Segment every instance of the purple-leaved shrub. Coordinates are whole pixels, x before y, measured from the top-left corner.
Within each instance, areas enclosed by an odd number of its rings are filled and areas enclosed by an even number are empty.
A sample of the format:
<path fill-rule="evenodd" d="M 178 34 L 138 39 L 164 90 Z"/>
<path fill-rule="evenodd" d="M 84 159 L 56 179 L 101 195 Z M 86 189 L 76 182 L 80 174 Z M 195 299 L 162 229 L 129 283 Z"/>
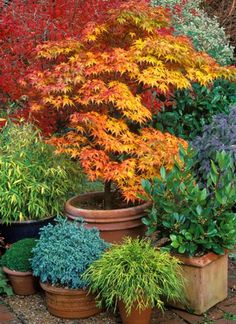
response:
<path fill-rule="evenodd" d="M 203 131 L 201 136 L 197 136 L 192 143 L 193 147 L 197 150 L 196 151 L 197 166 L 196 171 L 201 180 L 206 180 L 209 172 L 211 164 L 211 160 L 215 161 L 217 151 L 224 151 L 230 153 L 234 159 L 235 171 L 236 173 L 236 105 L 230 111 L 229 115 L 223 114 L 219 114 L 215 116 L 210 124 L 204 126 Z"/>

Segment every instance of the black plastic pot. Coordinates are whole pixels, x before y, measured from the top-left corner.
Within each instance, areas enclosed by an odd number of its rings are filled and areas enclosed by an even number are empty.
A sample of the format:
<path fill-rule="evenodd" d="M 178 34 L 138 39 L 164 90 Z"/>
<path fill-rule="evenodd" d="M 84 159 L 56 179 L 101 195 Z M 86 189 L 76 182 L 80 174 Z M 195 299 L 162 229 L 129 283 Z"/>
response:
<path fill-rule="evenodd" d="M 39 232 L 40 228 L 50 223 L 54 223 L 54 218 L 56 217 L 51 217 L 40 220 L 18 221 L 11 222 L 11 224 L 4 224 L 0 223 L 0 235 L 4 237 L 5 239 L 5 243 L 9 243 L 10 244 L 22 239 L 27 238 L 38 238 L 39 236 Z"/>

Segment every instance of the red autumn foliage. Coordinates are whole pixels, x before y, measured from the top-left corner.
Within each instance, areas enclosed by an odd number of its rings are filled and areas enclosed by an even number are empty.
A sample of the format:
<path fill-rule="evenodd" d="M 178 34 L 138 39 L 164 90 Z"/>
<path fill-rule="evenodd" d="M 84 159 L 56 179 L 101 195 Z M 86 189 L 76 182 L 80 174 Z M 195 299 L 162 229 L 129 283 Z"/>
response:
<path fill-rule="evenodd" d="M 108 10 L 116 7 L 127 0 L 70 0 L 66 1 L 62 0 L 18 0 L 8 1 L 0 0 L 0 56 L 2 62 L 0 66 L 0 101 L 4 102 L 8 97 L 12 100 L 17 99 L 23 94 L 22 89 L 19 85 L 19 79 L 25 76 L 29 69 L 34 69 L 36 65 L 34 58 L 34 50 L 37 45 L 48 40 L 62 40 L 66 38 L 80 38 L 81 31 L 88 22 L 94 21 L 101 22 L 106 20 Z"/>
<path fill-rule="evenodd" d="M 9 115 L 7 119 L 11 119 L 11 121 L 15 123 L 19 123 L 22 120 L 24 120 L 34 124 L 35 125 L 41 130 L 43 136 L 45 137 L 49 137 L 53 134 L 60 131 L 65 127 L 68 120 L 69 120 L 70 113 L 68 110 L 67 112 L 63 111 L 57 112 L 53 110 L 48 110 L 43 114 L 39 112 L 31 112 L 29 107 L 25 107 L 16 111 L 16 112 Z M 5 125 L 6 120 L 1 122 L 1 118 L 0 120 L 0 127 Z"/>

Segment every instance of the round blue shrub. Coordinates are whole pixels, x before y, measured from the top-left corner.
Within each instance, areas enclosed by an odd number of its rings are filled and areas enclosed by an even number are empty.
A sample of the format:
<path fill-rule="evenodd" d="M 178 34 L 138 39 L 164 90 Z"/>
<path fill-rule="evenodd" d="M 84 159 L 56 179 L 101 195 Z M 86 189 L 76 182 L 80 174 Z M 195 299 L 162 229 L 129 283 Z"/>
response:
<path fill-rule="evenodd" d="M 58 217 L 56 225 L 49 224 L 41 229 L 40 236 L 36 246 L 33 250 L 33 256 L 31 260 L 32 269 L 34 275 L 39 277 L 42 282 L 47 282 L 51 284 L 75 289 L 82 288 L 86 288 L 87 284 L 81 277 L 84 272 L 94 261 L 98 259 L 101 255 L 110 245 L 100 238 L 98 229 L 94 228 L 90 229 L 86 228 L 83 224 L 79 224 L 75 222 L 69 222 L 64 218 Z"/>

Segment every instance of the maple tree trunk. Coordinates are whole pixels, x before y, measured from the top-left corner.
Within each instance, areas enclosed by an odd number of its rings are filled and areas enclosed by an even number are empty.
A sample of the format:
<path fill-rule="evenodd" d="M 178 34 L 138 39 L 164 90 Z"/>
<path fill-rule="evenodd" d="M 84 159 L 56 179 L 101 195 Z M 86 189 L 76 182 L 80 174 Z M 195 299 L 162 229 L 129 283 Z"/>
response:
<path fill-rule="evenodd" d="M 107 209 L 112 209 L 112 198 L 111 185 L 111 181 L 105 181 L 104 190 L 104 208 Z"/>

